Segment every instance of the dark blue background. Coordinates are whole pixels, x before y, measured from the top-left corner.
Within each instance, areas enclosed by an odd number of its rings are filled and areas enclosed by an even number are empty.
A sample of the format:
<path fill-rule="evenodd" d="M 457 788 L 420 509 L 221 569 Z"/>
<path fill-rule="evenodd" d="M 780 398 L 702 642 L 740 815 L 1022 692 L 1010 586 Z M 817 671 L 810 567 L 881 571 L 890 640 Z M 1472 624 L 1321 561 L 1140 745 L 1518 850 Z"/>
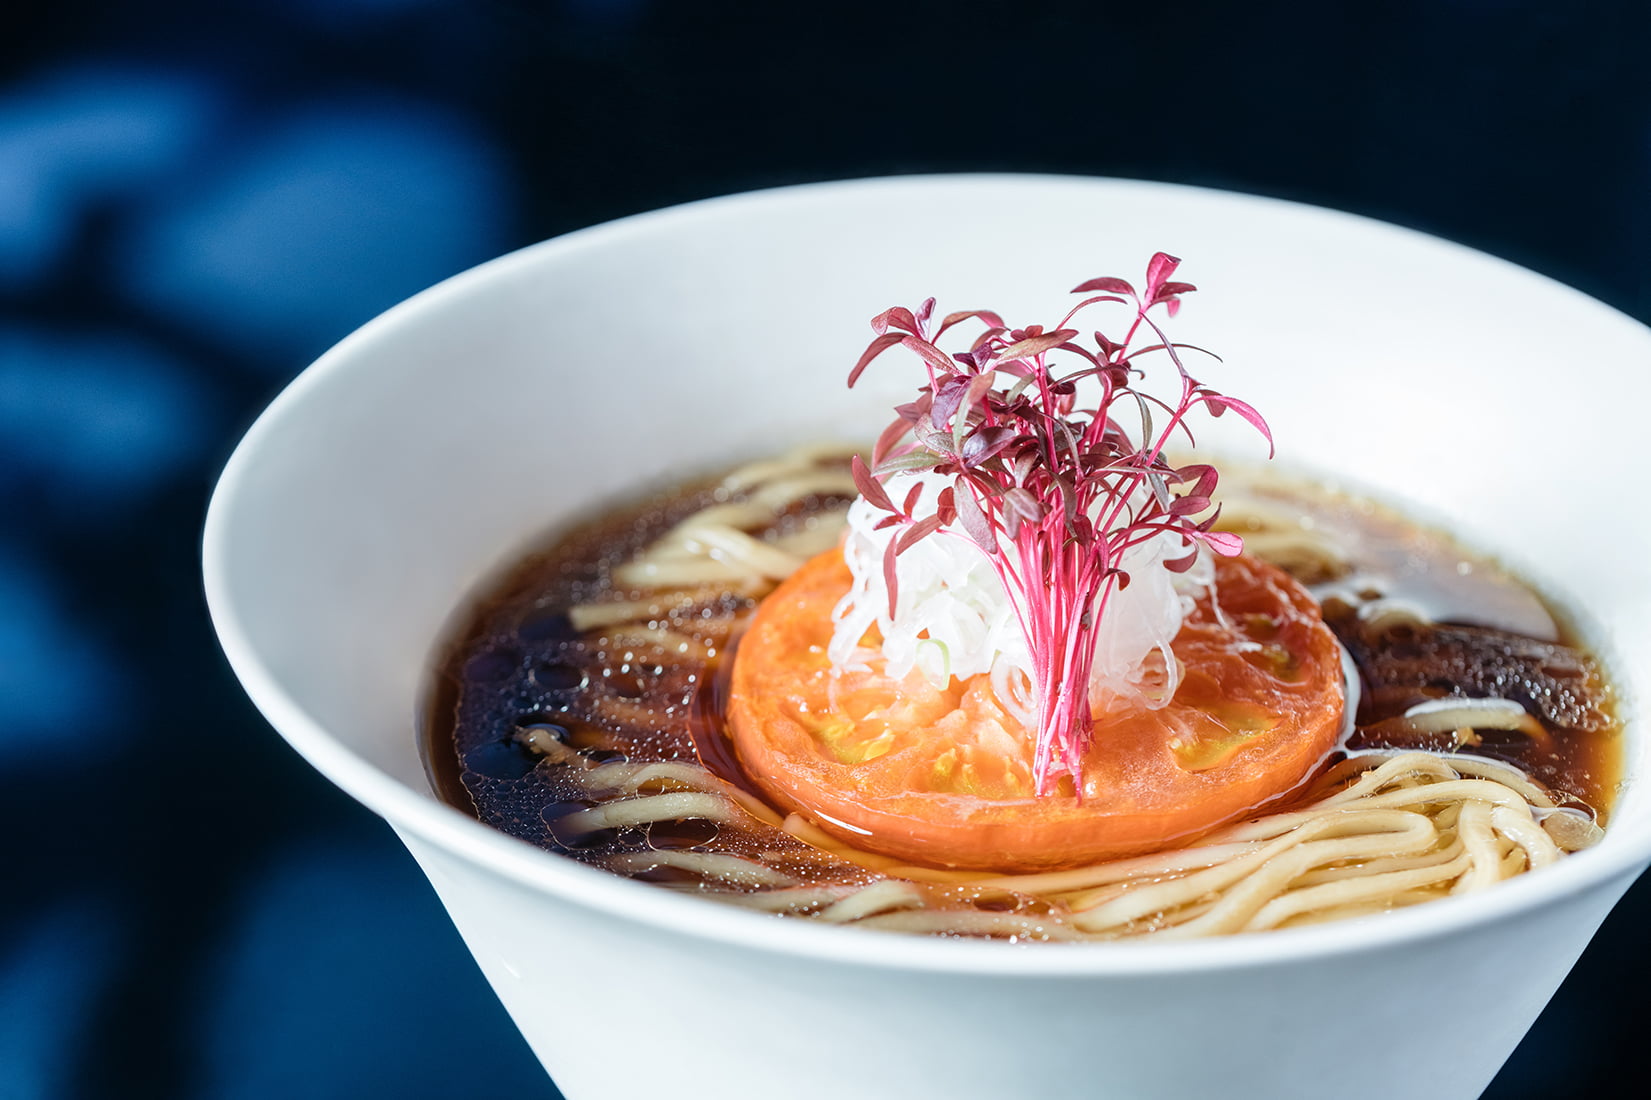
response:
<path fill-rule="evenodd" d="M 1651 317 L 1646 199 L 1651 178 L 1651 85 L 1641 68 L 1651 29 L 1641 4 L 1411 0 L 1344 10 L 1338 5 L 840 3 L 815 7 L 627 0 L 449 3 L 438 0 L 161 0 L 141 5 L 64 2 L 11 12 L 0 52 L 0 851 L 0 1100 L 136 1096 L 180 1098 L 555 1096 L 479 977 L 424 882 L 387 829 L 300 765 L 245 702 L 217 653 L 198 592 L 197 533 L 214 472 L 258 409 L 312 356 L 398 298 L 493 254 L 577 227 L 666 204 L 761 186 L 881 173 L 989 169 L 1111 174 L 1236 188 L 1355 210 L 1464 241 L 1571 283 L 1642 319 Z M 1651 897 L 1634 891 L 1488 1094 L 1500 1098 L 1596 1095 L 1640 1067 L 1640 1040 L 1624 998 L 1651 970 L 1641 934 Z M 1558 424 L 1538 445 L 1586 476 L 1586 425 Z M 1326 1062 L 1378 1073 L 1381 1036 L 1352 1035 Z M 1565 385 L 1565 349 L 1532 348 Z M 1632 471 L 1611 471 L 1635 508 Z"/>

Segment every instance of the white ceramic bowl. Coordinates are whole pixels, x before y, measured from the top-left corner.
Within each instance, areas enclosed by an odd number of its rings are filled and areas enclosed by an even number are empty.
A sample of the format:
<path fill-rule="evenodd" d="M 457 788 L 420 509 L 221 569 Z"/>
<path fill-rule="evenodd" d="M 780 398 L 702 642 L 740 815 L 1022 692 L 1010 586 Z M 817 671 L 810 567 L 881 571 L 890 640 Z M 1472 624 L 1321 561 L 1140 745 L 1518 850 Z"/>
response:
<path fill-rule="evenodd" d="M 1484 1089 L 1617 899 L 1651 857 L 1651 800 L 1641 781 L 1651 743 L 1634 729 L 1651 658 L 1651 522 L 1645 509 L 1611 504 L 1623 472 L 1641 468 L 1651 332 L 1553 281 L 1457 246 L 1359 218 L 1276 201 L 1172 186 L 1073 178 L 968 176 L 893 179 L 786 189 L 699 203 L 577 232 L 468 271 L 388 312 L 331 350 L 273 403 L 230 460 L 212 503 L 203 549 L 210 607 L 231 663 L 265 716 L 317 769 L 389 821 L 424 868 L 491 984 L 570 1100 L 625 1096 L 896 1097 L 1323 1097 L 1471 1097 Z M 1158 249 L 1184 257 L 1182 276 L 1198 284 L 1174 331 L 1226 357 L 1207 380 L 1268 414 L 1286 466 L 1318 470 L 1396 500 L 1504 557 L 1569 610 L 1615 670 L 1631 735 L 1626 787 L 1603 845 L 1490 891 L 1362 921 L 1195 943 L 1027 946 L 905 938 L 757 916 L 611 877 L 499 835 L 432 797 L 416 746 L 421 694 L 434 642 L 473 586 L 549 525 L 635 488 L 817 435 L 867 437 L 913 386 L 910 368 L 879 363 L 853 393 L 843 383 L 876 311 L 937 294 L 943 309 L 991 306 L 1022 322 L 1053 319 L 1071 285 L 1097 274 L 1135 276 Z"/>

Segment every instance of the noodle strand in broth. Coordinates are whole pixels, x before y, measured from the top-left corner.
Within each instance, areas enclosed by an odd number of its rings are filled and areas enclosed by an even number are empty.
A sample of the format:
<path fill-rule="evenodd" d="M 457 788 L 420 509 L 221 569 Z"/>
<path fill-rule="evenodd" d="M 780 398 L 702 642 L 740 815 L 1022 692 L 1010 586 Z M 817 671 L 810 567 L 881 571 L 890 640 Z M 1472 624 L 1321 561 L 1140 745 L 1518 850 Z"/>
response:
<path fill-rule="evenodd" d="M 1426 698 L 1377 715 L 1368 692 L 1339 759 L 1289 802 L 1179 848 L 1087 866 L 1025 875 L 917 867 L 842 844 L 796 814 L 781 814 L 752 792 L 717 725 L 717 675 L 757 599 L 810 558 L 834 545 L 855 486 L 842 449 L 812 448 L 737 468 L 710 487 L 679 493 L 643 514 L 599 525 L 526 563 L 480 611 L 443 666 L 432 755 L 443 794 L 512 834 L 621 874 L 761 912 L 892 931 L 1034 940 L 1102 940 L 1147 935 L 1175 938 L 1250 932 L 1360 916 L 1487 887 L 1596 842 L 1611 787 L 1612 729 L 1591 719 L 1568 731 L 1540 719 L 1518 698 Z M 1406 633 L 1430 628 L 1429 616 L 1359 571 L 1360 548 L 1306 515 L 1327 509 L 1387 532 L 1390 520 L 1361 505 L 1300 503 L 1301 491 L 1241 491 L 1225 505 L 1225 525 L 1244 533 L 1247 551 L 1285 569 L 1320 595 L 1333 629 L 1407 653 Z M 1588 715 L 1606 712 L 1605 689 L 1590 661 L 1564 650 L 1582 671 Z M 1402 678 L 1381 673 L 1379 705 L 1397 707 Z M 1350 646 L 1361 666 L 1349 677 L 1351 711 L 1369 647 Z M 1542 778 L 1492 755 L 1538 761 Z M 1489 745 L 1491 756 L 1457 751 Z"/>

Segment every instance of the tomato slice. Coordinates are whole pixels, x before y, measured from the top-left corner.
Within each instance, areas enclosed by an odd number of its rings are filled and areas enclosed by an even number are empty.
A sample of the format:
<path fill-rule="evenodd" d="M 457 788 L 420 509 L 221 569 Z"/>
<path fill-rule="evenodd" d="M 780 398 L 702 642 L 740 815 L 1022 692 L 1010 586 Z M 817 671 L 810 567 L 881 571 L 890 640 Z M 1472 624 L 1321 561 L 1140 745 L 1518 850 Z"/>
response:
<path fill-rule="evenodd" d="M 1300 786 L 1332 752 L 1341 728 L 1344 697 L 1339 649 L 1308 592 L 1280 570 L 1250 557 L 1216 559 L 1215 582 L 1186 620 L 1172 647 L 1184 667 L 1182 683 L 1169 705 L 1097 714 L 1094 741 L 1084 761 L 1082 798 L 1066 778 L 1060 791 L 1040 798 L 1032 793 L 1033 734 L 999 705 L 985 675 L 937 689 L 916 673 L 896 681 L 876 666 L 835 672 L 826 655 L 834 608 L 851 584 L 839 550 L 813 559 L 764 600 L 736 654 L 728 708 L 729 731 L 745 771 L 770 799 L 854 847 L 929 866 L 1024 871 L 1072 866 L 1174 846 L 1250 813 Z"/>

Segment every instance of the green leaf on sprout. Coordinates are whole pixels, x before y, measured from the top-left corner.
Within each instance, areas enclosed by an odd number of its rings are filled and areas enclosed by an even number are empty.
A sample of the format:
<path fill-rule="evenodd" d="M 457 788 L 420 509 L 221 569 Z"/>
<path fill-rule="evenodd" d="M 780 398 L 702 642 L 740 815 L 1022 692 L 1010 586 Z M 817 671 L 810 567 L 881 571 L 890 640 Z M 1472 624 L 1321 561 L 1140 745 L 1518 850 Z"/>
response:
<path fill-rule="evenodd" d="M 944 462 L 944 457 L 927 451 L 913 451 L 885 459 L 873 468 L 873 473 L 878 476 L 899 472 L 933 469 Z"/>

